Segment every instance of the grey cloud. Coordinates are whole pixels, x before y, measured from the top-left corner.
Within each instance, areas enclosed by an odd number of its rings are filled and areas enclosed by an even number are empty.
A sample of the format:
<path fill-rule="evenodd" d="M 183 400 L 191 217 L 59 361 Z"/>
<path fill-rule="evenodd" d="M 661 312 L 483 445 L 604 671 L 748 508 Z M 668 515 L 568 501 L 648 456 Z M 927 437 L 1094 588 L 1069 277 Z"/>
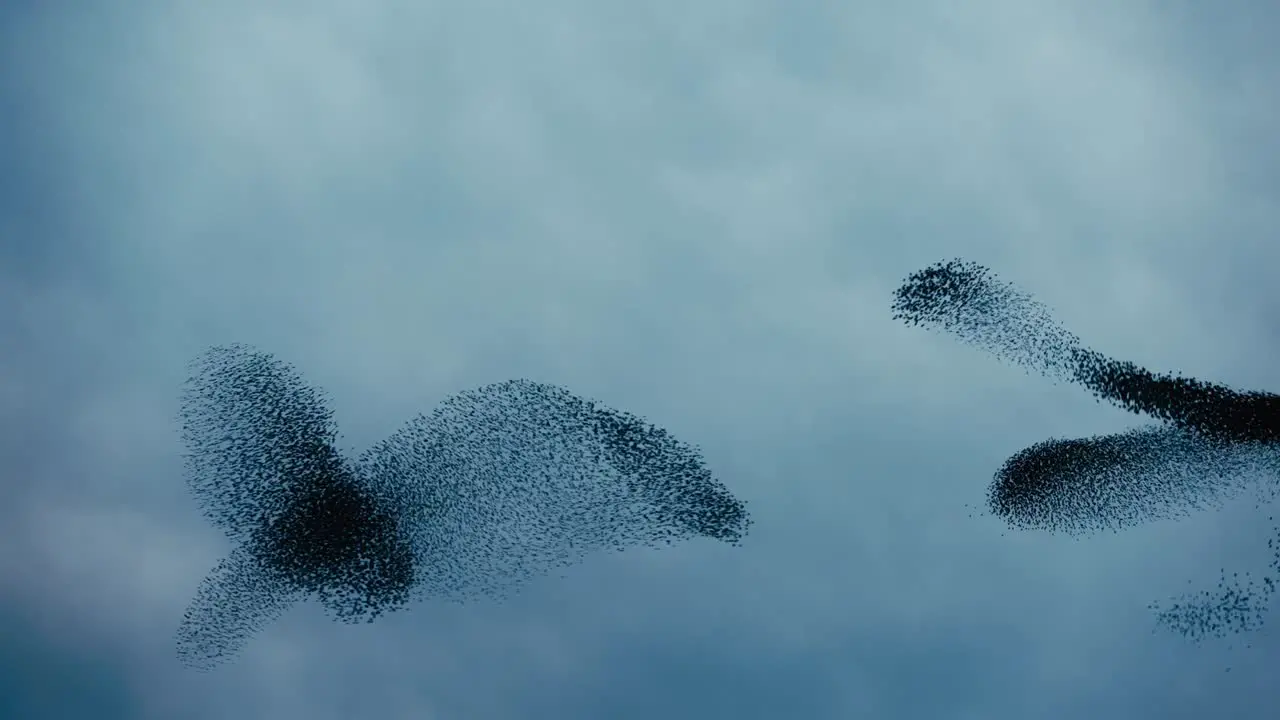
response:
<path fill-rule="evenodd" d="M 1267 18 L 1217 20 L 1137 4 L 1086 11 L 1063 2 L 995 2 L 958 13 L 947 4 L 558 2 L 519 8 L 496 2 L 405 4 L 332 3 L 93 4 L 71 11 L 5 4 L 2 79 L 0 144 L 0 292 L 3 372 L 23 399 L 3 409 L 3 571 L 0 601 L 15 618 L 35 606 L 116 665 L 99 682 L 132 688 L 131 717 L 521 717 L 678 716 L 724 705 L 770 719 L 784 706 L 800 717 L 964 717 L 1270 717 L 1277 699 L 1269 680 L 1278 648 L 1263 635 L 1249 652 L 1153 640 L 1144 604 L 1257 550 L 1267 531 L 1251 506 L 1082 542 L 1013 533 L 969 512 L 1005 457 L 1041 439 L 1131 428 L 1125 415 L 890 320 L 890 294 L 908 272 L 955 254 L 979 259 L 1033 289 L 1086 343 L 1108 354 L 1245 387 L 1276 388 L 1274 313 L 1274 148 L 1274 51 L 1240 28 L 1268 26 Z M 343 629 L 304 605 L 226 672 L 194 680 L 172 658 L 172 628 L 199 579 L 226 549 L 183 491 L 173 417 L 186 362 L 209 344 L 252 343 L 305 364 L 309 380 L 330 390 L 345 445 L 359 451 L 456 390 L 514 376 L 555 383 L 642 415 L 703 447 L 716 473 L 754 509 L 753 538 L 735 555 L 697 544 L 678 551 L 602 557 L 500 605 L 418 605 L 386 624 Z"/>
<path fill-rule="evenodd" d="M 6 611 L 0 614 L 0 683 L 0 715 L 13 718 L 69 718 L 92 717 L 107 720 L 125 720 L 139 716 L 142 705 L 132 692 L 130 671 L 118 666 L 115 658 L 103 648 L 86 647 L 82 639 L 38 629 L 32 617 Z"/>

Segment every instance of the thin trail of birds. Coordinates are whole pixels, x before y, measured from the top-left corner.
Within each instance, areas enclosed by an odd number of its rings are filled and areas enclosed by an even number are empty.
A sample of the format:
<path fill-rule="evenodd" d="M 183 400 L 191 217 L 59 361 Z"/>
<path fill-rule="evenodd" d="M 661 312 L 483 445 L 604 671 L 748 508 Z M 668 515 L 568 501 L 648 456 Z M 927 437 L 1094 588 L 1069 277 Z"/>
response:
<path fill-rule="evenodd" d="M 700 451 L 641 419 L 547 384 L 517 379 L 459 392 L 353 460 L 337 450 L 339 434 L 323 393 L 305 383 L 293 367 L 244 345 L 212 348 L 195 362 L 181 397 L 181 421 L 188 485 L 205 516 L 231 539 L 234 548 L 201 583 L 176 632 L 179 659 L 191 668 L 208 670 L 237 656 L 250 639 L 300 599 L 316 599 L 337 620 L 366 623 L 422 597 L 460 602 L 481 598 L 501 599 L 531 578 L 572 564 L 597 551 L 660 546 L 700 536 L 738 545 L 752 524 L 745 506 L 705 467 Z"/>
<path fill-rule="evenodd" d="M 1080 535 L 1119 530 L 1152 521 L 1174 519 L 1215 507 L 1249 489 L 1258 490 L 1260 501 L 1270 501 L 1280 487 L 1280 395 L 1241 391 L 1188 377 L 1154 373 L 1135 364 L 1109 358 L 1084 346 L 1078 337 L 1061 326 L 1047 307 L 979 264 L 958 259 L 933 265 L 910 275 L 893 295 L 893 317 L 907 324 L 945 332 L 1006 362 L 1057 381 L 1072 383 L 1125 410 L 1156 419 L 1160 423 L 1115 434 L 1076 439 L 1051 438 L 1012 455 L 996 473 L 986 496 L 989 510 L 1013 528 Z M 1224 573 L 1218 587 L 1151 606 L 1159 626 L 1194 640 L 1251 631 L 1261 627 L 1266 609 L 1276 590 L 1274 578 Z M 1269 571 L 1280 576 L 1280 535 L 1269 542 L 1273 557 Z"/>

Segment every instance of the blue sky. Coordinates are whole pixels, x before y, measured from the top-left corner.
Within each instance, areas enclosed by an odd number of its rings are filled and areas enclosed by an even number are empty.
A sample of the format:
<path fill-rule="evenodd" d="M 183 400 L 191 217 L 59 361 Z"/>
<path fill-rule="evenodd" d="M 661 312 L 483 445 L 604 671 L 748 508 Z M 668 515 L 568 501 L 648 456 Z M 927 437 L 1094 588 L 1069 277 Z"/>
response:
<path fill-rule="evenodd" d="M 1219 568 L 1261 569 L 1271 525 L 1247 502 L 1192 520 L 1083 541 L 1010 532 L 970 511 L 1007 455 L 1044 438 L 1116 431 L 1143 422 L 943 338 L 893 323 L 889 294 L 909 272 L 954 255 L 976 260 L 1037 293 L 1085 341 L 1106 354 L 1245 387 L 1277 389 L 1280 150 L 1280 61 L 1262 5 L 1020 1 L 900 3 L 720 0 L 697 3 L 552 0 L 540 3 L 228 0 L 218 3 L 5 4 L 0 13 L 0 680 L 0 716 L 38 719 L 631 718 L 1267 718 L 1275 716 L 1280 640 L 1264 632 L 1249 649 L 1154 635 L 1147 603 L 1216 581 Z M 250 644 L 239 663 L 212 674 L 186 673 L 174 659 L 173 632 L 198 582 L 228 547 L 185 492 L 174 414 L 186 363 L 207 346 L 235 341 L 273 352 L 330 392 L 349 449 L 365 448 L 454 391 L 516 376 L 556 383 L 644 416 L 704 448 L 709 464 L 751 507 L 757 524 L 741 549 L 697 541 L 669 550 L 604 556 L 535 583 L 506 604 L 417 605 L 374 626 L 333 625 L 314 604 L 298 607 Z"/>

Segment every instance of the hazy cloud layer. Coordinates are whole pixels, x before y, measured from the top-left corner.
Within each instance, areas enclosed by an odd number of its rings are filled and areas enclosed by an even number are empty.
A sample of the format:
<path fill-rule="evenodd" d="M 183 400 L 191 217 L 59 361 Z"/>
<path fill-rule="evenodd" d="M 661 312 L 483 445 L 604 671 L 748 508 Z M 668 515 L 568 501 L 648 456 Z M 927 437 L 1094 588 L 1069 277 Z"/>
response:
<path fill-rule="evenodd" d="M 1005 457 L 1046 437 L 1077 437 L 1135 427 L 1133 417 L 890 318 L 891 293 L 908 273 L 944 257 L 971 256 L 1030 289 L 1090 346 L 1115 357 L 1247 388 L 1280 389 L 1276 236 L 1278 56 L 1262 30 L 1280 19 L 1209 5 L 990 2 L 958 11 L 951 3 L 678 2 L 254 3 L 235 1 L 204 5 L 85 3 L 73 11 L 9 2 L 0 13 L 0 383 L 0 708 L 21 717 L 252 718 L 803 718 L 1271 718 L 1280 645 L 1264 633 L 1249 650 L 1153 635 L 1149 600 L 1215 581 L 1219 569 L 1265 558 L 1269 526 L 1249 501 L 1191 519 L 1081 541 L 1013 532 L 969 514 Z M 372 626 L 333 625 L 314 604 L 294 609 L 221 672 L 193 676 L 175 661 L 172 632 L 198 582 L 229 546 L 185 493 L 175 415 L 187 361 L 209 345 L 248 342 L 289 358 L 329 392 L 346 448 L 358 453 L 457 390 L 516 377 L 556 384 L 646 417 L 703 449 L 710 467 L 751 508 L 756 525 L 741 549 L 703 541 L 660 552 L 599 556 L 502 604 L 422 604 Z"/>

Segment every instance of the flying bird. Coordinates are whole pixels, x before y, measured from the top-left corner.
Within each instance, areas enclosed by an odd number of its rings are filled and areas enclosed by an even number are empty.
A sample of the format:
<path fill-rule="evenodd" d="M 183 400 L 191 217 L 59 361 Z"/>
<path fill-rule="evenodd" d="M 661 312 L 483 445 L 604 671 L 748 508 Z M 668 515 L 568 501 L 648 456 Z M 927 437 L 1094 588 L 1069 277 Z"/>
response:
<path fill-rule="evenodd" d="M 182 394 L 181 417 L 188 485 L 205 516 L 228 536 L 234 547 L 201 583 L 176 632 L 179 658 L 190 667 L 207 670 L 237 656 L 249 639 L 293 604 L 307 598 L 317 599 L 334 619 L 366 623 L 422 597 L 461 602 L 482 597 L 501 598 L 528 580 L 603 550 L 661 546 L 700 536 L 738 545 L 751 525 L 746 506 L 707 470 L 699 450 L 635 416 L 577 396 L 558 386 L 523 380 L 501 382 L 458 393 L 352 460 L 337 449 L 339 434 L 323 393 L 305 383 L 293 367 L 246 346 L 213 347 L 196 361 Z"/>
<path fill-rule="evenodd" d="M 1017 367 L 1084 388 L 1098 399 L 1160 422 L 1120 433 L 1076 439 L 1051 438 L 1016 453 L 998 470 L 987 494 L 988 508 L 1012 527 L 1081 535 L 1183 516 L 1219 505 L 1251 487 L 1273 497 L 1280 477 L 1280 395 L 1257 391 L 1243 392 L 1193 378 L 1155 373 L 1130 362 L 1115 360 L 1084 346 L 1078 337 L 1061 326 L 1046 306 L 977 263 L 957 259 L 933 265 L 910 275 L 893 295 L 893 317 L 910 325 L 946 332 Z M 1181 597 L 1168 607 L 1156 606 L 1158 624 L 1195 639 L 1256 629 L 1275 588 L 1274 580 L 1225 575 L 1217 590 Z M 1279 554 L 1271 569 L 1280 573 Z"/>

